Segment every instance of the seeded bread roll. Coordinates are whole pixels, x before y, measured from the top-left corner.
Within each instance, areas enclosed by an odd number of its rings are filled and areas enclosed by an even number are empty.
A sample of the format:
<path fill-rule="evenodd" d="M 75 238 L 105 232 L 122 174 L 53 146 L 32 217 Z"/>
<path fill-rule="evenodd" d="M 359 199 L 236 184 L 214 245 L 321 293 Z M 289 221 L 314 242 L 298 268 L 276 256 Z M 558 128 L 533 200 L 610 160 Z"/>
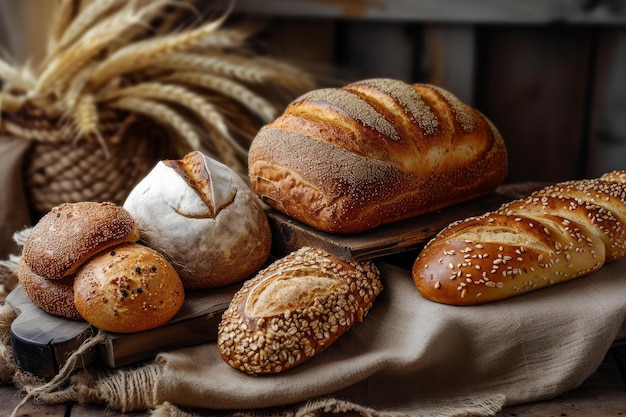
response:
<path fill-rule="evenodd" d="M 139 238 L 139 233 L 137 225 L 131 215 L 121 207 L 109 202 L 79 202 L 62 204 L 52 209 L 39 220 L 30 233 L 23 246 L 22 257 L 34 273 L 48 279 L 59 279 L 73 275 L 84 262 L 97 253 L 110 247 L 125 242 L 136 242 Z"/>
<path fill-rule="evenodd" d="M 507 152 L 500 134 L 491 122 L 476 110 L 464 104 L 449 92 L 435 86 L 420 84 L 411 85 L 393 79 L 371 79 L 336 88 L 314 90 L 296 99 L 277 120 L 261 129 L 251 145 L 249 155 L 249 175 L 253 189 L 268 205 L 298 220 L 323 231 L 338 233 L 356 233 L 429 212 L 487 194 L 501 184 L 507 173 Z"/>
<path fill-rule="evenodd" d="M 428 242 L 415 261 L 412 271 L 414 281 L 421 294 L 432 301 L 457 305 L 475 305 L 501 300 L 586 275 L 619 258 L 626 254 L 626 182 L 611 181 L 621 177 L 616 174 L 599 179 L 570 181 L 548 186 L 523 198 L 502 205 L 498 210 L 452 223 Z"/>
<path fill-rule="evenodd" d="M 74 302 L 78 311 L 87 322 L 100 329 L 113 332 L 126 333 L 141 331 L 157 327 L 166 323 L 179 311 L 183 304 L 185 295 L 181 280 L 171 264 L 157 251 L 136 243 L 117 245 L 98 254 L 82 267 L 75 276 L 74 285 Z"/>
<path fill-rule="evenodd" d="M 19 283 L 26 294 L 36 306 L 50 314 L 71 319 L 78 320 L 83 319 L 75 306 L 73 288 L 74 276 L 51 280 L 34 273 L 22 257 L 19 262 L 17 272 Z"/>
<path fill-rule="evenodd" d="M 250 374 L 269 374 L 284 371 L 300 364 L 326 348 L 358 321 L 362 321 L 382 289 L 379 272 L 371 261 L 343 261 L 320 250 L 305 247 L 278 260 L 246 282 L 232 300 L 229 307 L 223 315 L 218 332 L 218 346 L 220 354 L 230 366 Z"/>
<path fill-rule="evenodd" d="M 151 247 L 163 253 L 175 267 L 186 288 L 195 289 L 218 287 L 238 282 L 256 273 L 264 264 L 270 253 L 272 238 L 269 222 L 258 198 L 238 174 L 228 167 L 196 151 L 187 155 L 181 160 L 162 160 L 131 192 L 123 205 L 136 220 L 143 240 Z"/>

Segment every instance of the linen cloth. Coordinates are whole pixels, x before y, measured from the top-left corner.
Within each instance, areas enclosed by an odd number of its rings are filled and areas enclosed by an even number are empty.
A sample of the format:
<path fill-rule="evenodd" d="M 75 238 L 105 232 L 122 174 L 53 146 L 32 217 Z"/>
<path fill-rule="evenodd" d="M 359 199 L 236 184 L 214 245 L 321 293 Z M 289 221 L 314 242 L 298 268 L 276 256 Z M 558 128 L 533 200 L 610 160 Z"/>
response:
<path fill-rule="evenodd" d="M 177 406 L 232 410 L 241 409 L 260 409 L 324 398 L 319 406 L 331 410 L 333 402 L 344 410 L 365 408 L 373 413 L 419 415 L 491 415 L 503 406 L 551 398 L 578 386 L 597 369 L 618 334 L 622 333 L 626 318 L 626 259 L 621 259 L 588 276 L 506 300 L 481 306 L 453 306 L 438 304 L 424 299 L 415 288 L 408 270 L 387 264 L 379 264 L 385 288 L 362 323 L 358 323 L 331 346 L 307 362 L 282 374 L 259 376 L 249 376 L 230 367 L 221 359 L 214 343 L 163 353 L 156 358 L 157 374 L 153 391 L 155 405 L 172 403 Z"/>
<path fill-rule="evenodd" d="M 9 255 L 18 254 L 20 249 L 13 239 L 14 233 L 31 225 L 30 214 L 24 191 L 22 175 L 22 166 L 24 157 L 30 144 L 24 140 L 0 135 L 0 260 L 6 259 Z"/>

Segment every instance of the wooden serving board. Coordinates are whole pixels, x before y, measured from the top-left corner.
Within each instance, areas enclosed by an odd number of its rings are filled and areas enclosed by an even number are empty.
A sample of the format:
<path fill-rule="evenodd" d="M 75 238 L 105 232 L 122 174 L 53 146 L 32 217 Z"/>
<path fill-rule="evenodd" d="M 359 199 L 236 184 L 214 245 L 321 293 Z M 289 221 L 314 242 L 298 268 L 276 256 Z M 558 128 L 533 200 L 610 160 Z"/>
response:
<path fill-rule="evenodd" d="M 521 198 L 546 185 L 546 183 L 525 183 L 499 187 L 495 192 L 483 197 L 442 209 L 407 220 L 384 226 L 362 233 L 341 235 L 323 232 L 315 229 L 271 208 L 265 209 L 272 229 L 273 241 L 273 253 L 279 257 L 305 246 L 310 246 L 325 250 L 341 259 L 370 259 L 418 249 L 444 227 L 454 221 L 476 215 L 480 215 L 497 208 L 502 204 L 517 198 Z"/>
<path fill-rule="evenodd" d="M 150 359 L 160 352 L 204 343 L 215 340 L 217 336 L 217 328 L 222 314 L 241 285 L 234 285 L 218 289 L 188 291 L 182 308 L 167 325 L 145 331 L 126 334 L 105 332 L 105 341 L 83 355 L 81 363 L 90 364 L 98 360 L 111 367 L 117 367 Z M 11 342 L 14 358 L 20 368 L 42 377 L 51 377 L 57 374 L 69 357 L 87 339 L 97 331 L 84 321 L 78 321 L 55 316 L 47 313 L 34 305 L 19 285 L 7 296 L 6 301 L 19 313 L 11 326 Z"/>

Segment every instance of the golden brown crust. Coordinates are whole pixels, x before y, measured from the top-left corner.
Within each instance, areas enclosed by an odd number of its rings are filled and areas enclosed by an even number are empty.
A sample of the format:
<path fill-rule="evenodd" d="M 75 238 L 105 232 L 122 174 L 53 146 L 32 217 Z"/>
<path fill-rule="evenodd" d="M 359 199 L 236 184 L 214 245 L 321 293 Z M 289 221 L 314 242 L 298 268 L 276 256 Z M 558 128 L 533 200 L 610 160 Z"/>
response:
<path fill-rule="evenodd" d="M 324 231 L 340 233 L 360 232 L 474 198 L 492 192 L 505 178 L 507 167 L 507 155 L 503 140 L 495 127 L 483 115 L 440 88 L 421 84 L 411 85 L 392 79 L 373 79 L 350 84 L 340 89 L 315 90 L 304 95 L 289 105 L 282 116 L 262 129 L 252 143 L 249 155 L 249 173 L 252 186 L 267 204 L 305 223 Z"/>
<path fill-rule="evenodd" d="M 589 180 L 568 181 L 547 186 L 527 197 L 503 204 L 498 210 L 450 224 L 431 240 L 419 254 L 413 266 L 413 279 L 421 294 L 432 301 L 458 305 L 474 305 L 500 300 L 586 275 L 611 262 L 626 255 L 626 184 L 607 180 L 593 179 Z"/>
<path fill-rule="evenodd" d="M 74 276 L 69 276 L 61 279 L 51 280 L 45 278 L 33 272 L 24 259 L 22 257 L 18 265 L 17 274 L 19 282 L 24 291 L 34 304 L 46 312 L 54 315 L 76 320 L 82 319 L 74 303 L 74 297 L 73 288 Z"/>
<path fill-rule="evenodd" d="M 24 245 L 22 254 L 33 272 L 48 279 L 58 279 L 75 274 L 78 268 L 88 259 L 100 251 L 123 242 L 133 242 L 139 240 L 139 233 L 136 223 L 129 213 L 121 207 L 109 202 L 80 202 L 76 203 L 66 203 L 53 208 L 39 220 L 32 230 Z"/>
<path fill-rule="evenodd" d="M 320 250 L 305 247 L 280 259 L 258 273 L 253 279 L 246 281 L 240 291 L 236 293 L 229 307 L 223 315 L 218 332 L 218 348 L 225 361 L 235 368 L 250 374 L 264 374 L 281 372 L 298 365 L 326 348 L 358 321 L 362 321 L 382 289 L 379 271 L 371 261 L 343 261 Z"/>
<path fill-rule="evenodd" d="M 136 243 L 129 243 L 116 246 L 95 256 L 77 272 L 74 283 L 74 301 L 77 309 L 85 320 L 94 326 L 106 331 L 126 333 L 142 331 L 165 324 L 179 311 L 184 301 L 184 290 L 180 278 L 170 263 L 157 251 Z"/>
<path fill-rule="evenodd" d="M 270 253 L 272 240 L 271 231 L 268 220 L 258 198 L 238 174 L 226 166 L 198 152 L 191 152 L 181 160 L 162 160 L 131 192 L 123 205 L 137 221 L 143 241 L 149 246 L 164 254 L 176 269 L 186 288 L 193 289 L 210 288 L 228 285 L 245 279 L 257 272 L 264 264 Z"/>

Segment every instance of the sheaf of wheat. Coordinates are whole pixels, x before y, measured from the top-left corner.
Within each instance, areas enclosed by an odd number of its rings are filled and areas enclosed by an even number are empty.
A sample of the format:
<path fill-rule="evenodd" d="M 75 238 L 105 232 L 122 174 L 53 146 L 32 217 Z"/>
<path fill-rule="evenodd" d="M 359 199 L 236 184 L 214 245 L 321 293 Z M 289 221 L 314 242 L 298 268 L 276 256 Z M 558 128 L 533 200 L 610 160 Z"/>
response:
<path fill-rule="evenodd" d="M 18 66 L 0 58 L 0 112 L 0 131 L 44 142 L 75 142 L 79 140 L 95 141 L 105 149 L 114 142 L 126 140 L 118 134 L 105 132 L 105 114 L 137 114 L 169 130 L 171 141 L 179 154 L 194 150 L 201 150 L 239 171 L 245 172 L 248 146 L 252 136 L 246 126 L 255 126 L 271 121 L 289 98 L 313 88 L 313 78 L 296 66 L 254 53 L 247 43 L 254 32 L 247 24 L 230 24 L 228 11 L 220 12 L 215 9 L 210 17 L 203 15 L 197 4 L 186 0 L 59 0 L 45 56 L 41 63 Z M 20 126 L 12 116 L 32 112 L 56 122 L 43 125 Z M 211 6 L 210 2 L 203 2 L 203 10 Z"/>

